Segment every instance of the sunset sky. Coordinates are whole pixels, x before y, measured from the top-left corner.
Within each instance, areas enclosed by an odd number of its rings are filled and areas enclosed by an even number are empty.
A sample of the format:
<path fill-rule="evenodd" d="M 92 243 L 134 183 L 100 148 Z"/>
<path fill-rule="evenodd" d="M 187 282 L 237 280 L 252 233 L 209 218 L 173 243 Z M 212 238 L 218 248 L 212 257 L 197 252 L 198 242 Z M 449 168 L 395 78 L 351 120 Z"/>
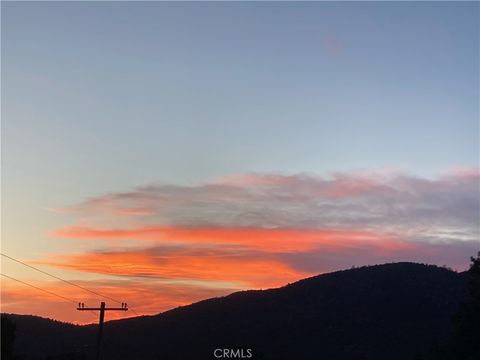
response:
<path fill-rule="evenodd" d="M 479 2 L 336 2 L 181 3 L 141 2 L 2 2 L 2 100 L 2 252 L 69 281 L 128 303 L 139 314 L 152 314 L 191 302 L 244 289 L 262 289 L 279 286 L 316 274 L 363 265 L 399 261 L 424 262 L 466 270 L 470 256 L 480 250 Z M 2 312 L 32 314 L 78 323 L 96 322 L 96 314 L 75 311 L 75 302 L 97 306 L 102 299 L 2 257 L 2 273 L 76 301 L 68 302 L 2 277 Z M 108 314 L 106 320 L 135 314 Z"/>

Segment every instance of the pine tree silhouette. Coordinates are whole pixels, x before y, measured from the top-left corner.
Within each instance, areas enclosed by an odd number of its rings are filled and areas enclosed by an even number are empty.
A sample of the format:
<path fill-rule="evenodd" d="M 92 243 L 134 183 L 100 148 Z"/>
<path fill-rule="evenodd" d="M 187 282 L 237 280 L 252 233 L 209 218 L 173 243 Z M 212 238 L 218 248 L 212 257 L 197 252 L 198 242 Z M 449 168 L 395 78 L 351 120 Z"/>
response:
<path fill-rule="evenodd" d="M 431 354 L 426 358 L 430 360 L 476 360 L 480 359 L 480 252 L 478 252 L 476 257 L 471 257 L 471 265 L 469 269 L 469 299 L 460 308 L 452 320 L 452 329 L 450 337 L 445 345 L 436 347 L 431 350 Z"/>

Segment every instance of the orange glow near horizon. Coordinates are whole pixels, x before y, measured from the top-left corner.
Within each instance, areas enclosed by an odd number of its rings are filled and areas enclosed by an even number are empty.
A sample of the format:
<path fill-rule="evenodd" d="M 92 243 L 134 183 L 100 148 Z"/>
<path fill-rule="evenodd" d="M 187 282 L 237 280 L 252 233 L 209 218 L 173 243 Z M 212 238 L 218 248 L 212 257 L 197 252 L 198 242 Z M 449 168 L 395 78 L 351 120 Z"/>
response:
<path fill-rule="evenodd" d="M 101 298 L 64 283 L 55 281 L 28 281 L 39 287 L 74 300 L 70 302 L 46 293 L 9 280 L 2 279 L 2 299 L 1 312 L 40 316 L 49 318 L 53 317 L 57 320 L 78 324 L 98 323 L 98 312 L 80 311 L 75 310 L 78 302 L 83 302 L 89 306 L 96 307 L 101 301 L 105 301 L 108 305 L 118 305 L 110 300 Z M 196 285 L 164 283 L 155 283 L 130 280 L 126 281 L 103 281 L 99 287 L 97 281 L 84 281 L 75 283 L 128 303 L 130 308 L 129 312 L 108 312 L 106 321 L 147 314 L 155 314 L 208 298 L 227 295 L 236 289 L 220 288 L 209 288 Z"/>

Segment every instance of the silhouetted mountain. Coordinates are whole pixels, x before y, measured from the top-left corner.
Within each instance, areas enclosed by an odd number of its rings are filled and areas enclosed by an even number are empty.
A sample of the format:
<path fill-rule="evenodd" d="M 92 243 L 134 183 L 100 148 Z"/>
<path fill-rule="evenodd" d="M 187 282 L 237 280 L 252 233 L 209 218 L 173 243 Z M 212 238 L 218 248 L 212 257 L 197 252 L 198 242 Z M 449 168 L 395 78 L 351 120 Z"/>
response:
<path fill-rule="evenodd" d="M 452 317 L 468 294 L 467 273 L 456 273 L 445 268 L 411 263 L 396 263 L 358 268 L 316 276 L 277 289 L 237 292 L 225 297 L 210 299 L 152 316 L 147 316 L 107 322 L 105 326 L 102 359 L 215 359 L 213 352 L 217 349 L 245 349 L 243 355 L 248 356 L 246 349 L 252 349 L 253 359 L 290 359 L 353 360 L 358 359 L 381 360 L 412 359 L 428 350 L 432 343 L 440 342 L 446 337 Z M 44 358 L 48 354 L 84 352 L 93 353 L 96 337 L 96 326 L 77 326 L 31 316 L 9 315 L 17 327 L 16 353 L 27 355 L 27 359 Z"/>

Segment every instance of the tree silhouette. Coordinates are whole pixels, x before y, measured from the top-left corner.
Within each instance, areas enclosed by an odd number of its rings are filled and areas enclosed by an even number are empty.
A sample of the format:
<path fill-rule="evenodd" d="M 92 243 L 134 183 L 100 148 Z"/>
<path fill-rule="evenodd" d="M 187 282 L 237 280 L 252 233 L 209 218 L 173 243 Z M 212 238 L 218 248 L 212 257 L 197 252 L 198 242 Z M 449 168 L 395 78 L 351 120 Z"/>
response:
<path fill-rule="evenodd" d="M 480 251 L 476 258 L 472 257 L 469 272 L 470 277 L 469 282 L 470 298 L 468 302 L 463 305 L 454 319 L 453 326 L 454 339 L 453 344 L 452 354 L 456 359 L 463 360 L 469 360 L 480 359 Z"/>
<path fill-rule="evenodd" d="M 452 329 L 450 337 L 444 346 L 435 347 L 428 358 L 434 360 L 476 360 L 480 359 L 480 252 L 478 252 L 476 257 L 471 257 L 471 265 L 468 272 L 469 276 L 469 298 L 460 308 L 452 320 Z"/>

